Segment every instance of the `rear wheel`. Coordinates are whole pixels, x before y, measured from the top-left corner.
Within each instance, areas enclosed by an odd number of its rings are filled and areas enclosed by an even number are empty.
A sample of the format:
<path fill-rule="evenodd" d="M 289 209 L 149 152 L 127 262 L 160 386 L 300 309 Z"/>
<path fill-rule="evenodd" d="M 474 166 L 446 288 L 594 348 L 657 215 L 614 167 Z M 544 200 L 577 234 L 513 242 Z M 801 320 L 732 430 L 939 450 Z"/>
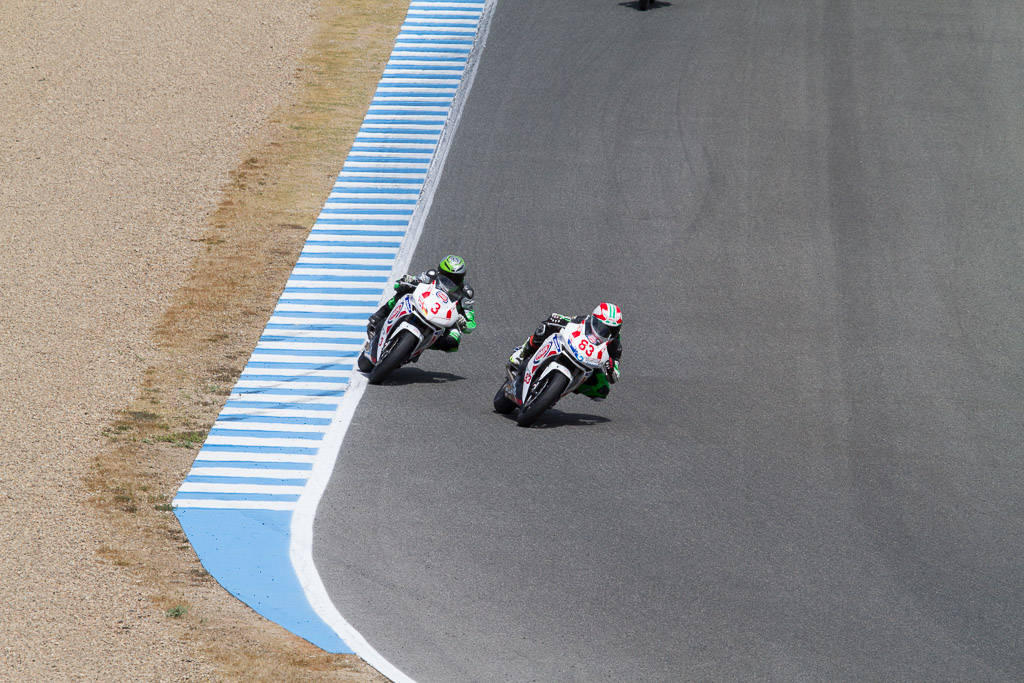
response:
<path fill-rule="evenodd" d="M 651 0 L 638 0 L 638 6 L 640 10 L 645 11 L 650 8 Z"/>
<path fill-rule="evenodd" d="M 394 343 L 384 356 L 370 372 L 368 379 L 369 384 L 380 384 L 390 373 L 408 360 L 416 346 L 417 340 L 413 334 L 407 331 L 402 331 Z"/>
<path fill-rule="evenodd" d="M 568 385 L 569 379 L 560 372 L 552 372 L 546 379 L 547 383 L 539 390 L 531 395 L 520 409 L 517 419 L 518 426 L 526 427 L 531 425 L 560 398 Z"/>
<path fill-rule="evenodd" d="M 508 398 L 505 391 L 506 384 L 502 384 L 495 396 L 493 400 L 494 411 L 501 414 L 508 414 L 512 412 L 516 406 L 515 402 Z"/>

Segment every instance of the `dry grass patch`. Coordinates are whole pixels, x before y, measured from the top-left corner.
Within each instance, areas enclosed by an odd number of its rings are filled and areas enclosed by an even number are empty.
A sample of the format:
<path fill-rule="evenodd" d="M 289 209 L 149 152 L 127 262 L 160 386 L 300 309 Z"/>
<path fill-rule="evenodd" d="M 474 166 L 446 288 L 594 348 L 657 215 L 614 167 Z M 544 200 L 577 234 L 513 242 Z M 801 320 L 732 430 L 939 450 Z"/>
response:
<path fill-rule="evenodd" d="M 154 334 L 159 359 L 148 369 L 136 398 L 104 432 L 109 446 L 96 458 L 87 484 L 115 539 L 103 547 L 100 554 L 115 565 L 131 568 L 135 579 L 150 590 L 154 612 L 229 680 L 286 681 L 375 681 L 384 679 L 356 657 L 327 654 L 261 618 L 214 583 L 200 565 L 169 504 L 258 339 L 360 125 L 408 5 L 408 0 L 323 0 L 319 31 L 297 75 L 296 97 L 264 127 L 231 174 L 218 207 L 210 214 L 208 235 L 199 240 L 205 247 Z"/>

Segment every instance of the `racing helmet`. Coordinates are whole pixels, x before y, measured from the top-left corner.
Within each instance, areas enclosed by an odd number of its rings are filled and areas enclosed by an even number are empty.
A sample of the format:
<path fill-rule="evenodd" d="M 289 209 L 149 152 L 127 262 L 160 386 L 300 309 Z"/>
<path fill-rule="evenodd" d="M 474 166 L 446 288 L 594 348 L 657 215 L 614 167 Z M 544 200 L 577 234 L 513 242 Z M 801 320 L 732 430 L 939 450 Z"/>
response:
<path fill-rule="evenodd" d="M 438 272 L 454 282 L 458 287 L 462 288 L 467 272 L 467 268 L 464 259 L 455 255 L 449 255 L 441 261 L 438 267 Z"/>
<path fill-rule="evenodd" d="M 586 330 L 587 334 L 593 333 L 604 339 L 611 339 L 618 336 L 622 322 L 622 314 L 618 307 L 610 303 L 600 303 L 586 319 Z"/>

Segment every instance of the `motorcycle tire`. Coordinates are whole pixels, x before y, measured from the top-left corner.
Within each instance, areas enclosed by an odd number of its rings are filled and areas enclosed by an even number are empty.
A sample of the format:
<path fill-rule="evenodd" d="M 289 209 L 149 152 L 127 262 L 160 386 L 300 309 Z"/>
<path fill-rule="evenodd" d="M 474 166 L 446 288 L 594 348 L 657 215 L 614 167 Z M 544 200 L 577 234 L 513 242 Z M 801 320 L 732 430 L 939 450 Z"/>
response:
<path fill-rule="evenodd" d="M 365 352 L 361 352 L 357 359 L 357 366 L 359 371 L 363 373 L 367 373 L 371 372 L 374 367 L 373 363 L 369 359 L 366 355 Z"/>
<path fill-rule="evenodd" d="M 648 10 L 651 4 L 651 0 L 638 0 L 638 6 L 639 10 L 644 11 Z"/>
<path fill-rule="evenodd" d="M 407 331 L 402 331 L 387 353 L 370 372 L 368 378 L 368 384 L 378 385 L 394 370 L 408 361 L 417 344 L 416 336 Z"/>
<path fill-rule="evenodd" d="M 524 403 L 517 416 L 517 424 L 522 427 L 528 427 L 535 423 L 542 414 L 556 403 L 563 393 L 568 385 L 569 379 L 559 372 L 553 372 L 547 379 L 547 384 Z"/>
<path fill-rule="evenodd" d="M 495 396 L 493 400 L 494 411 L 500 414 L 509 414 L 515 409 L 516 405 L 514 401 L 508 398 L 505 392 L 505 384 L 502 384 Z"/>

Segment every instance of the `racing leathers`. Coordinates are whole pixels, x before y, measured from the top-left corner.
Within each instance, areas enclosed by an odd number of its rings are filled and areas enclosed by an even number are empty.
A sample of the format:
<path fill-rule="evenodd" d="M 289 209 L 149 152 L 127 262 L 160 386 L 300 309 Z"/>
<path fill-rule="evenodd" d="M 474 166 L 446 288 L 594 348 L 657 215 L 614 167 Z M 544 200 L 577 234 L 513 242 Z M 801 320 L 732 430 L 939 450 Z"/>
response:
<path fill-rule="evenodd" d="M 618 381 L 620 373 L 619 368 L 619 360 L 622 354 L 622 345 L 618 332 L 608 343 L 608 351 L 611 361 L 610 368 L 596 371 L 574 391 L 596 400 L 606 399 L 610 391 L 610 385 Z M 515 350 L 509 359 L 509 366 L 517 373 L 523 360 L 531 357 L 550 336 L 556 333 L 570 323 L 583 323 L 587 316 L 579 316 L 572 318 L 553 312 L 522 345 Z"/>
<path fill-rule="evenodd" d="M 470 334 L 476 327 L 474 305 L 474 291 L 465 279 L 460 287 L 436 270 L 432 269 L 417 275 L 404 275 L 394 283 L 395 295 L 387 301 L 369 318 L 367 326 L 367 337 L 372 339 L 377 327 L 389 314 L 400 298 L 414 291 L 417 285 L 437 281 L 444 286 L 450 298 L 456 301 L 458 312 L 466 318 L 465 333 Z M 457 326 L 449 329 L 447 333 L 437 339 L 430 348 L 450 352 L 457 352 L 461 340 L 462 332 Z"/>

